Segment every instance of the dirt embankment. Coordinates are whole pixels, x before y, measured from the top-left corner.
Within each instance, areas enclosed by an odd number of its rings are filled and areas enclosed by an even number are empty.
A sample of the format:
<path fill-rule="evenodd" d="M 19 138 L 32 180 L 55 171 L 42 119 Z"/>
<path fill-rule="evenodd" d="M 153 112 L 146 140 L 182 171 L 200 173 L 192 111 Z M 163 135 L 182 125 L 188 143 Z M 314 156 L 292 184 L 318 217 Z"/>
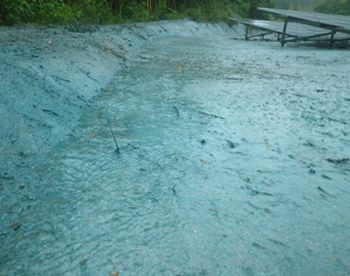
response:
<path fill-rule="evenodd" d="M 39 155 L 43 156 L 57 143 L 67 138 L 70 132 L 78 122 L 82 109 L 91 101 L 94 96 L 98 95 L 117 72 L 123 69 L 148 39 L 159 39 L 165 35 L 179 34 L 186 35 L 228 33 L 234 35 L 238 32 L 224 24 L 213 25 L 186 21 L 161 22 L 120 26 L 108 26 L 82 29 L 58 27 L 34 27 L 0 28 L 0 140 L 0 182 L 3 183 L 29 177 L 28 171 Z"/>

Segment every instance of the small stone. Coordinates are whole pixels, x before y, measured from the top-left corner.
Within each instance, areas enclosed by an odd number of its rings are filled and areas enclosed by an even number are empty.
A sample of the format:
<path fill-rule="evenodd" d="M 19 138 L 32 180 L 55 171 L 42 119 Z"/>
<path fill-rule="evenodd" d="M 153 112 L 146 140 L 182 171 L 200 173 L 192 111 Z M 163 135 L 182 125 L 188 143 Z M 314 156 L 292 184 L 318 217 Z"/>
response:
<path fill-rule="evenodd" d="M 226 140 L 226 141 L 228 144 L 230 148 L 235 148 L 235 144 L 231 141 L 230 140 Z"/>
<path fill-rule="evenodd" d="M 206 144 L 206 140 L 204 139 L 203 138 L 200 142 L 202 145 Z"/>
<path fill-rule="evenodd" d="M 309 175 L 310 174 L 314 175 L 316 172 L 314 169 L 310 169 L 309 171 Z"/>
<path fill-rule="evenodd" d="M 329 180 L 332 180 L 332 178 L 326 175 L 322 175 L 322 178 Z"/>
<path fill-rule="evenodd" d="M 12 230 L 16 231 L 17 230 L 21 227 L 21 223 L 19 222 L 14 222 L 9 226 L 13 229 Z"/>

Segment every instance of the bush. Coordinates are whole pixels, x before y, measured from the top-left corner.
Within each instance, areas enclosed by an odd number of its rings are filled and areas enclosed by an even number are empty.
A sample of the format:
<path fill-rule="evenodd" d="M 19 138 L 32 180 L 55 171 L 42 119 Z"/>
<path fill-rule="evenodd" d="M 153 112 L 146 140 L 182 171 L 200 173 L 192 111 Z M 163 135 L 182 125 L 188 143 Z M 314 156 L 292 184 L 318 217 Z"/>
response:
<path fill-rule="evenodd" d="M 199 21 L 227 21 L 231 17 L 238 15 L 247 15 L 249 8 L 249 2 L 245 1 L 235 2 L 226 0 L 224 1 L 215 1 L 209 2 L 209 5 L 199 5 L 189 8 L 184 8 L 181 13 L 194 20 Z"/>
<path fill-rule="evenodd" d="M 0 23 L 2 24 L 6 24 L 10 25 L 15 24 L 22 22 L 28 22 L 32 21 L 33 17 L 34 14 L 32 10 L 32 6 L 25 0 L 1 0 L 0 3 Z"/>
<path fill-rule="evenodd" d="M 116 17 L 113 13 L 110 6 L 106 5 L 107 4 L 103 1 L 99 0 L 85 0 L 82 5 L 76 7 L 82 12 L 82 21 L 86 23 L 90 23 L 105 24 L 112 23 L 116 21 Z"/>
<path fill-rule="evenodd" d="M 207 21 L 221 21 L 238 14 L 242 16 L 254 15 L 257 6 L 271 6 L 273 0 L 170 0 L 152 0 L 150 5 L 146 6 L 146 0 L 0 0 L 0 24 L 5 24 L 28 23 L 33 22 L 43 24 L 54 23 L 58 24 L 83 23 L 95 23 L 99 24 L 130 21 L 142 21 L 173 18 L 189 17 L 196 20 Z M 350 0 L 338 0 L 341 1 L 350 1 Z"/>
<path fill-rule="evenodd" d="M 350 0 L 337 0 L 333 1 L 327 1 L 322 4 L 314 9 L 319 12 L 330 13 L 348 15 L 350 15 Z"/>
<path fill-rule="evenodd" d="M 146 8 L 143 4 L 136 1 L 133 1 L 123 6 L 123 8 L 120 13 L 120 16 L 123 21 L 130 21 L 134 22 L 141 21 L 147 21 L 155 18 L 148 12 Z"/>
<path fill-rule="evenodd" d="M 81 20 L 83 16 L 82 12 L 73 8 L 73 7 L 65 4 L 61 2 L 54 1 L 50 1 L 45 3 L 40 2 L 42 1 L 38 1 L 34 4 L 35 16 L 35 22 L 42 23 L 53 23 L 66 24 Z"/>

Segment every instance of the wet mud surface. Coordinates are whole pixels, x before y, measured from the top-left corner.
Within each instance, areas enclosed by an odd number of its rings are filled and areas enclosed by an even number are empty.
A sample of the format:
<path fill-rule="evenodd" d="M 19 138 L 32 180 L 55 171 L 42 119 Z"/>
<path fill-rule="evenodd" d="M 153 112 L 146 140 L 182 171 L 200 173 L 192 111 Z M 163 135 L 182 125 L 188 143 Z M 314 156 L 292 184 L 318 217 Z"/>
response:
<path fill-rule="evenodd" d="M 104 275 L 117 272 L 121 275 L 348 275 L 350 271 L 350 130 L 350 90 L 349 71 L 350 53 L 346 50 L 333 51 L 304 47 L 280 47 L 276 43 L 244 42 L 225 36 L 181 36 L 177 35 L 151 41 L 144 46 L 140 55 L 131 62 L 129 67 L 119 73 L 83 111 L 79 124 L 65 141 L 60 142 L 33 168 L 39 179 L 30 185 L 18 185 L 18 197 L 26 203 L 1 233 L 0 275 Z M 16 209 L 16 204 L 6 208 L 7 217 Z M 116 154 L 111 128 L 120 149 Z"/>

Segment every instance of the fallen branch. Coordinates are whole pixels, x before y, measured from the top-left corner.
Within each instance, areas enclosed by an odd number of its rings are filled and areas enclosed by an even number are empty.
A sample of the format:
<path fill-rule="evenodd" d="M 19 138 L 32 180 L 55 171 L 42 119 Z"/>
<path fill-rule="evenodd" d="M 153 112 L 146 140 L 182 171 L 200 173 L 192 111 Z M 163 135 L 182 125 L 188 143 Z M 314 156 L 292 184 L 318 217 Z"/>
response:
<path fill-rule="evenodd" d="M 180 115 L 179 109 L 174 105 L 173 106 L 173 107 L 177 115 L 178 118 Z"/>
<path fill-rule="evenodd" d="M 225 119 L 226 118 L 217 115 L 208 113 L 201 111 L 196 111 L 199 113 L 207 116 L 221 119 Z"/>
<path fill-rule="evenodd" d="M 120 149 L 117 142 L 113 131 L 111 127 L 109 126 L 108 125 L 109 128 L 114 141 L 116 149 L 115 150 L 116 153 L 119 153 L 120 151 Z"/>

